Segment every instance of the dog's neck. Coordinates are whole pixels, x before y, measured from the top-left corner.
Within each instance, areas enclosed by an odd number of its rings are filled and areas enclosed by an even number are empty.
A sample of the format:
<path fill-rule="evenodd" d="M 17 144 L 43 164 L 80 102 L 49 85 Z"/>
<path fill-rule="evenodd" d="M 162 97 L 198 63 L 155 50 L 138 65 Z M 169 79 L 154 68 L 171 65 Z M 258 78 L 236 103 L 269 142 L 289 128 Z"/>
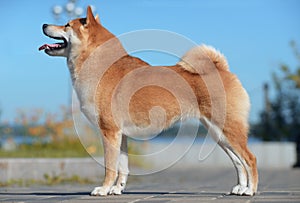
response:
<path fill-rule="evenodd" d="M 73 83 L 79 78 L 80 73 L 85 66 L 85 62 L 93 55 L 101 53 L 99 57 L 103 58 L 110 57 L 111 51 L 119 53 L 126 53 L 125 50 L 118 39 L 111 33 L 106 29 L 100 25 L 97 27 L 97 31 L 93 32 L 98 33 L 90 36 L 86 39 L 84 39 L 77 48 L 76 51 L 70 50 L 67 58 L 67 62 Z M 97 58 L 98 63 L 102 63 Z M 93 64 L 94 66 L 98 64 Z"/>
<path fill-rule="evenodd" d="M 95 44 L 88 43 L 87 47 L 82 47 L 81 46 L 82 50 L 79 55 L 72 55 L 72 51 L 67 59 L 67 60 L 72 79 L 73 86 L 79 100 L 80 104 L 81 110 L 92 123 L 96 125 L 97 119 L 97 114 L 95 117 L 95 95 L 97 87 L 102 77 L 105 73 L 113 64 L 124 56 L 128 55 L 118 38 L 113 35 L 109 35 L 105 41 L 101 38 L 94 42 Z"/>

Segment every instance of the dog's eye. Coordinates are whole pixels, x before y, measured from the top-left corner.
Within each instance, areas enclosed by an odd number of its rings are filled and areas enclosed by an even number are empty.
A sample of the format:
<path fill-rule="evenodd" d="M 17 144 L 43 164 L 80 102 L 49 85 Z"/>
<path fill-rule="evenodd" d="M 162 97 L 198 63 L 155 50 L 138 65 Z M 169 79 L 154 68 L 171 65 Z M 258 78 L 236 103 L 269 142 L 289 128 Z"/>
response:
<path fill-rule="evenodd" d="M 79 20 L 82 25 L 86 25 L 86 18 L 82 18 Z"/>
<path fill-rule="evenodd" d="M 66 27 L 70 27 L 70 24 L 68 23 L 64 26 Z"/>

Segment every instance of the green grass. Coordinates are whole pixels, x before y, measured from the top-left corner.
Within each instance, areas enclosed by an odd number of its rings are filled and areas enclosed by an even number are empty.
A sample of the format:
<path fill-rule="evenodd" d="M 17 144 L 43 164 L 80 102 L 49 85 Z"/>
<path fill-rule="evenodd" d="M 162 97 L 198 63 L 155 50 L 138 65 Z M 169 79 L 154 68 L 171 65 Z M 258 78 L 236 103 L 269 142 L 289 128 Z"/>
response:
<path fill-rule="evenodd" d="M 83 146 L 79 139 L 75 137 L 70 138 L 66 137 L 61 140 L 47 143 L 43 143 L 39 142 L 32 144 L 23 144 L 18 146 L 17 149 L 10 151 L 6 151 L 0 148 L 0 158 L 79 158 L 90 157 L 90 154 L 86 151 L 90 151 L 90 153 L 96 156 L 103 156 L 103 152 L 102 145 L 97 147 L 91 143 L 91 147 L 87 147 L 87 150 Z M 138 157 L 132 158 L 130 156 L 130 165 L 140 167 L 147 167 L 149 163 L 145 163 L 145 161 L 141 158 L 136 158 Z M 142 146 L 140 146 L 129 141 L 128 148 L 129 154 L 140 154 Z"/>
<path fill-rule="evenodd" d="M 65 177 L 62 175 L 56 176 L 52 176 L 48 174 L 45 174 L 44 176 L 44 180 L 37 180 L 31 179 L 27 180 L 21 179 L 12 179 L 6 182 L 0 182 L 0 187 L 22 186 L 29 187 L 27 186 L 36 185 L 48 185 L 53 186 L 51 185 L 66 184 L 81 184 L 81 185 L 94 183 L 95 182 L 91 180 L 86 178 L 82 178 L 76 175 L 74 175 L 70 177 Z"/>
<path fill-rule="evenodd" d="M 29 144 L 23 144 L 18 146 L 17 149 L 10 151 L 0 150 L 0 158 L 61 158 L 68 157 L 72 158 L 77 157 L 88 157 L 89 155 L 82 145 L 79 139 L 74 138 L 70 139 L 65 138 L 59 141 L 52 142 L 48 143 L 36 143 L 28 145 Z"/>

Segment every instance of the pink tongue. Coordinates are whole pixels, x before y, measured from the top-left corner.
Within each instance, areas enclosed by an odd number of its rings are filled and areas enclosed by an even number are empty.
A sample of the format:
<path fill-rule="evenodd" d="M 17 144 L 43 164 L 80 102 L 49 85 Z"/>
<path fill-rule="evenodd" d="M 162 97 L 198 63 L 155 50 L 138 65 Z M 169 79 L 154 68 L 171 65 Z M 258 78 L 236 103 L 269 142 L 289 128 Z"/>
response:
<path fill-rule="evenodd" d="M 40 47 L 39 46 L 39 51 L 46 49 L 55 48 L 57 48 L 61 46 L 58 44 L 45 44 L 43 45 Z"/>

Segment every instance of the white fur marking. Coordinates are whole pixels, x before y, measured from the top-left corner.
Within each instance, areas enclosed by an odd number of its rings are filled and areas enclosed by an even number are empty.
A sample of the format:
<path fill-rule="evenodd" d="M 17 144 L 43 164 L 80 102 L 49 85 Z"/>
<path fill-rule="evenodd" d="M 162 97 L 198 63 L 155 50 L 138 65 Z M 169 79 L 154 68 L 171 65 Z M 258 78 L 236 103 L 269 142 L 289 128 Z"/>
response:
<path fill-rule="evenodd" d="M 90 87 L 88 81 L 82 82 L 78 79 L 73 82 L 73 85 L 75 89 L 77 96 L 79 100 L 81 112 L 84 113 L 85 117 L 96 127 L 98 127 L 98 113 L 96 109 L 95 101 L 94 100 L 94 92 L 92 92 L 93 88 Z"/>
<path fill-rule="evenodd" d="M 247 185 L 247 174 L 245 174 L 246 172 L 244 169 L 244 167 L 242 163 L 239 158 L 235 155 L 231 149 L 227 147 L 224 148 L 227 153 L 232 160 L 235 167 L 237 171 L 238 175 L 239 186 L 240 185 L 246 187 Z"/>
<path fill-rule="evenodd" d="M 128 162 L 128 156 L 127 152 L 125 152 L 121 151 L 119 162 L 119 172 L 121 172 L 123 174 L 127 174 L 129 173 Z"/>
<path fill-rule="evenodd" d="M 209 134 L 210 134 L 215 141 L 223 146 L 227 146 L 229 145 L 227 139 L 224 135 L 219 127 L 205 117 L 201 117 L 200 120 L 207 129 Z"/>
<path fill-rule="evenodd" d="M 91 193 L 92 196 L 106 196 L 109 192 L 111 188 L 109 187 L 95 187 L 93 191 Z"/>

